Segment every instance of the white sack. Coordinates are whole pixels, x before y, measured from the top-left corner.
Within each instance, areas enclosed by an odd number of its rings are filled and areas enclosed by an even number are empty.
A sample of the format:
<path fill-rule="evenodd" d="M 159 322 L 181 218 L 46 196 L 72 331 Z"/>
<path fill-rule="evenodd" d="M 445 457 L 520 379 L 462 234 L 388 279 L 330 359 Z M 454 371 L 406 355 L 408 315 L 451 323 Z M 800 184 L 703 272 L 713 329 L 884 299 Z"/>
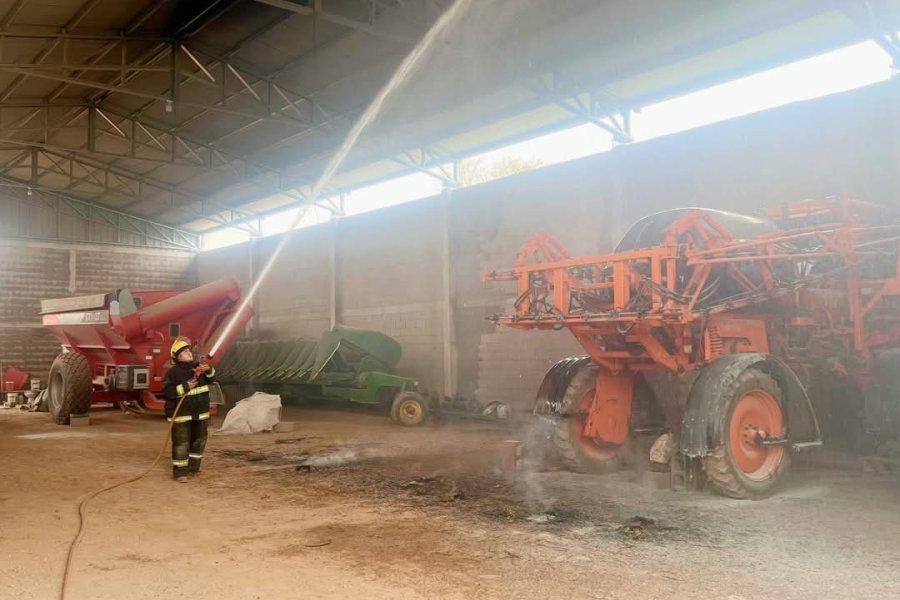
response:
<path fill-rule="evenodd" d="M 279 422 L 282 406 L 280 396 L 257 392 L 251 396 L 239 401 L 228 413 L 221 428 L 214 433 L 227 434 L 241 434 L 271 431 L 274 426 Z"/>

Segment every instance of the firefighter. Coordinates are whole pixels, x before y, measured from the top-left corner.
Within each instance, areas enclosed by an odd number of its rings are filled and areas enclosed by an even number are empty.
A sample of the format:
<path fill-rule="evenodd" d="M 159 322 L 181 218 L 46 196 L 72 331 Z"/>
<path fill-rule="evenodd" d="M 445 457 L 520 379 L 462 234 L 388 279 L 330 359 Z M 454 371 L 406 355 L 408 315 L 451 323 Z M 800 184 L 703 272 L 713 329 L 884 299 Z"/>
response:
<path fill-rule="evenodd" d="M 182 482 L 187 481 L 188 476 L 199 472 L 207 439 L 207 431 L 210 414 L 210 401 L 208 385 L 215 374 L 215 370 L 208 364 L 196 362 L 192 353 L 190 340 L 183 338 L 177 338 L 171 348 L 172 366 L 165 375 L 163 394 L 166 400 L 165 415 L 169 421 L 173 421 L 171 437 L 172 445 L 173 475 L 176 481 Z M 184 400 L 176 415 L 174 410 L 183 396 Z"/>

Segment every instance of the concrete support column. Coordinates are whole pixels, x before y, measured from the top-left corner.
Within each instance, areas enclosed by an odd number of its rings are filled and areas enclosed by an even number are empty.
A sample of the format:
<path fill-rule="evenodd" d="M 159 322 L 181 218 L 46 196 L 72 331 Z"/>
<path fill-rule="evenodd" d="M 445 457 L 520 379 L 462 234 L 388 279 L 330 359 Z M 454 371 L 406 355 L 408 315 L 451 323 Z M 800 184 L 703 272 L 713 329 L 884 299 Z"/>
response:
<path fill-rule="evenodd" d="M 607 202 L 605 214 L 609 229 L 607 234 L 610 247 L 601 249 L 602 252 L 610 252 L 615 244 L 619 241 L 629 225 L 625 223 L 623 172 L 624 167 L 620 148 L 615 148 L 610 152 L 613 171 L 611 181 L 612 190 Z"/>
<path fill-rule="evenodd" d="M 329 314 L 329 326 L 331 330 L 338 324 L 340 311 L 339 312 L 337 289 L 338 274 L 337 273 L 337 259 L 339 228 L 339 219 L 336 218 L 331 220 L 329 226 L 330 230 L 329 239 L 328 265 L 329 273 L 329 302 L 328 306 Z"/>
<path fill-rule="evenodd" d="M 75 294 L 77 289 L 77 275 L 76 271 L 77 267 L 76 249 L 69 249 L 69 268 L 68 293 Z"/>
<path fill-rule="evenodd" d="M 441 254 L 442 272 L 442 300 L 443 308 L 442 312 L 443 368 L 443 395 L 451 396 L 457 393 L 457 363 L 454 312 L 453 308 L 454 300 L 452 281 L 452 258 L 450 254 L 450 231 L 453 190 L 447 188 L 443 191 L 444 217 L 444 223 L 442 229 Z"/>
<path fill-rule="evenodd" d="M 258 238 L 251 236 L 247 244 L 248 254 L 247 262 L 249 287 L 247 291 L 254 285 L 256 276 L 256 267 L 255 263 L 257 254 L 256 249 Z M 256 294 L 251 301 L 251 308 L 255 314 L 248 324 L 248 335 L 252 338 L 256 335 L 259 330 L 259 294 Z"/>

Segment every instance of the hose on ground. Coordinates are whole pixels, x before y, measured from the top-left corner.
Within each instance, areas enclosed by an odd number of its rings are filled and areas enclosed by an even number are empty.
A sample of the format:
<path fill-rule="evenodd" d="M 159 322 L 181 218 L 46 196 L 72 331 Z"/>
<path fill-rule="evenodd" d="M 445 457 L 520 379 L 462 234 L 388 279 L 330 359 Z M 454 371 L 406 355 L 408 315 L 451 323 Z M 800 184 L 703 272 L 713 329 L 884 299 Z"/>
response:
<path fill-rule="evenodd" d="M 151 464 L 144 471 L 137 475 L 116 483 L 96 490 L 83 497 L 78 504 L 78 527 L 77 532 L 70 545 L 68 551 L 60 591 L 60 600 L 65 600 L 71 565 L 74 556 L 75 550 L 83 537 L 85 529 L 86 509 L 89 502 L 100 494 L 137 481 L 148 475 L 157 465 L 165 453 L 169 442 L 176 417 L 187 395 L 180 397 L 166 431 L 165 439 L 159 452 Z"/>

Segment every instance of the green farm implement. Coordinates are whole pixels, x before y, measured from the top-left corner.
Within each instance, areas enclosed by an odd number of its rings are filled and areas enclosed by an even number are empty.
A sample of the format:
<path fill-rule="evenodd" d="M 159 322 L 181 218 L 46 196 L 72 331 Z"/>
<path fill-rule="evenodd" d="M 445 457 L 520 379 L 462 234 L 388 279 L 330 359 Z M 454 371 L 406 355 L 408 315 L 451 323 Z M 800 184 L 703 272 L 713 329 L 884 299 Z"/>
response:
<path fill-rule="evenodd" d="M 412 426 L 422 424 L 434 402 L 415 380 L 390 373 L 400 361 L 402 350 L 397 341 L 379 332 L 338 326 L 323 335 L 320 340 L 260 341 L 236 342 L 224 356 L 217 369 L 221 383 L 245 385 L 255 390 L 278 394 L 288 399 L 346 401 L 350 403 L 390 407 L 392 419 L 403 425 Z"/>

